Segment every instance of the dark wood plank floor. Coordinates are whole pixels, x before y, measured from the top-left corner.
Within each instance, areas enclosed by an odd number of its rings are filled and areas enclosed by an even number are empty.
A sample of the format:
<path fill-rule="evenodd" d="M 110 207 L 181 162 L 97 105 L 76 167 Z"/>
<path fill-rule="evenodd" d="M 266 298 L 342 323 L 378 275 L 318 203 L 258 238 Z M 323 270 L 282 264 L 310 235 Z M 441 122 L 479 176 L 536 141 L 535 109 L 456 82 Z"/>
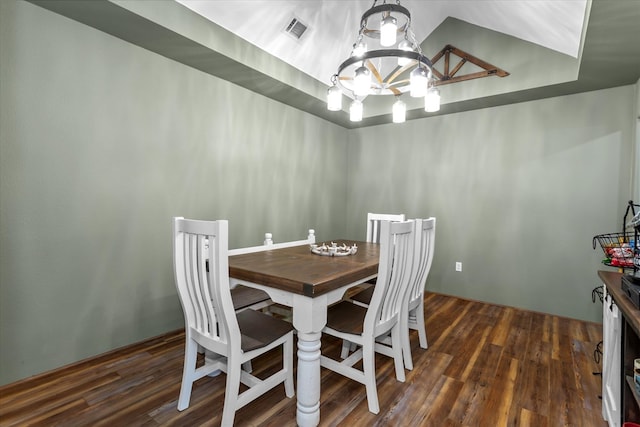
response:
<path fill-rule="evenodd" d="M 601 325 L 429 293 L 425 297 L 429 350 L 419 349 L 416 331 L 411 335 L 415 369 L 409 372 L 405 383 L 396 382 L 392 361 L 383 355 L 376 358 L 381 414 L 375 415 L 368 412 L 364 386 L 322 368 L 321 426 L 537 426 L 606 426 L 601 415 L 601 378 L 592 373 L 601 369 L 592 358 L 595 346 L 601 339 Z M 0 388 L 0 425 L 129 426 L 174 425 L 178 426 L 219 425 L 223 399 L 225 376 L 201 379 L 194 386 L 190 408 L 182 412 L 176 410 L 183 361 L 184 333 L 179 331 L 58 370 Z M 279 386 L 239 411 L 236 416 L 237 426 L 295 426 L 295 399 L 286 399 L 283 386 Z M 254 374 L 269 373 L 277 369 L 279 355 L 270 353 L 254 362 Z M 323 351 L 337 358 L 340 342 L 329 337 L 323 338 Z"/>

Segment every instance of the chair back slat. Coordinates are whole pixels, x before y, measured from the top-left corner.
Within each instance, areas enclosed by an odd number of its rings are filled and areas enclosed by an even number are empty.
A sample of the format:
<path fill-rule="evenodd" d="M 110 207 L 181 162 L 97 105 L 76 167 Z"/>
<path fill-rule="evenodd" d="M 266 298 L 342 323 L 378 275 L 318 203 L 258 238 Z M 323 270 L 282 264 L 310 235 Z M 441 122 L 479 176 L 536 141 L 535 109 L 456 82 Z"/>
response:
<path fill-rule="evenodd" d="M 405 214 L 389 214 L 367 213 L 367 223 L 366 240 L 367 242 L 380 243 L 380 225 L 381 221 L 405 221 Z"/>
<path fill-rule="evenodd" d="M 424 293 L 424 286 L 430 270 L 434 254 L 436 223 L 436 218 L 432 217 L 427 219 L 415 219 L 416 223 L 416 260 L 410 286 L 407 293 L 407 301 L 410 302 L 418 298 L 422 298 Z"/>
<path fill-rule="evenodd" d="M 199 221 L 174 218 L 174 268 L 176 285 L 185 316 L 185 323 L 191 329 L 206 338 L 223 343 L 229 343 L 230 337 L 238 337 L 238 342 L 230 344 L 239 346 L 239 330 L 230 293 L 228 271 L 227 236 L 228 224 L 226 220 L 212 221 Z"/>
<path fill-rule="evenodd" d="M 377 280 L 365 320 L 365 328 L 375 328 L 391 321 L 398 316 L 401 311 L 413 267 L 415 247 L 415 221 L 394 222 L 383 220 L 381 224 L 380 257 Z"/>

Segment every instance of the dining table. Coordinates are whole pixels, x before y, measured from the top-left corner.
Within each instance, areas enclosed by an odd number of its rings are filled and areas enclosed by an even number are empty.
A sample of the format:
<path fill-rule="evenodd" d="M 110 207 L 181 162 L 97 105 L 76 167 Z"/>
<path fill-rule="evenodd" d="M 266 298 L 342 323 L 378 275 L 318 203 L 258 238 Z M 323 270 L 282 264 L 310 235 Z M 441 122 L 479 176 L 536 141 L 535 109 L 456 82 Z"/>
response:
<path fill-rule="evenodd" d="M 229 274 L 231 286 L 242 285 L 260 289 L 266 292 L 274 302 L 292 308 L 292 321 L 297 334 L 297 400 L 296 421 L 299 426 L 318 426 L 320 419 L 320 363 L 322 331 L 327 322 L 327 310 L 330 304 L 340 301 L 348 289 L 377 277 L 379 258 L 379 244 L 375 243 L 338 239 L 326 245 L 353 247 L 355 244 L 358 250 L 352 254 L 337 256 L 313 253 L 309 245 L 296 246 L 231 256 L 229 258 Z M 324 246 L 319 242 L 318 247 Z"/>

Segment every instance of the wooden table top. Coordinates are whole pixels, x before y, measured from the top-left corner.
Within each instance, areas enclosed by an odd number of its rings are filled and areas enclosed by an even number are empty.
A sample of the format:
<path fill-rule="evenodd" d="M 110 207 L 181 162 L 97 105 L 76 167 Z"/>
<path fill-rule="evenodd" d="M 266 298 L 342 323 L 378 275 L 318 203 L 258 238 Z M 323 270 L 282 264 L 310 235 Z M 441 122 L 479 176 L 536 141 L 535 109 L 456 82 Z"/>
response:
<path fill-rule="evenodd" d="M 298 246 L 239 255 L 229 256 L 229 276 L 233 278 L 271 287 L 311 297 L 315 297 L 349 284 L 354 283 L 377 274 L 379 259 L 379 244 L 340 239 L 333 241 L 340 245 L 345 242 L 349 246 L 355 243 L 359 250 L 353 255 L 334 257 L 317 255 L 312 253 L 308 245 Z"/>

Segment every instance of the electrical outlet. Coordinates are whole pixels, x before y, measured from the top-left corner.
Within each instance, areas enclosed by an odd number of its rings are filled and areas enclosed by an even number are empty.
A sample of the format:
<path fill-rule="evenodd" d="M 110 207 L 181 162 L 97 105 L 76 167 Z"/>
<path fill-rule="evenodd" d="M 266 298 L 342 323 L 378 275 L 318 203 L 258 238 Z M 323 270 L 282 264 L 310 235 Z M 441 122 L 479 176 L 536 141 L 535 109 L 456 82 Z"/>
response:
<path fill-rule="evenodd" d="M 457 272 L 461 272 L 462 270 L 462 262 L 456 262 L 455 265 L 455 269 Z"/>

